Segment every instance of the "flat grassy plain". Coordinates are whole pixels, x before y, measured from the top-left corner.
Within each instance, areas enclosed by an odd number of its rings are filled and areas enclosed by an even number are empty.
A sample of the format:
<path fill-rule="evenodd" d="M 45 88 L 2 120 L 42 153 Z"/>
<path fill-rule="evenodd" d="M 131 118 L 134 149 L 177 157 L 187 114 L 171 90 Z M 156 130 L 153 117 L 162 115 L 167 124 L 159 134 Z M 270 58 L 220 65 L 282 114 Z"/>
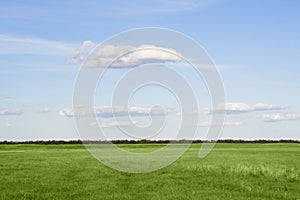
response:
<path fill-rule="evenodd" d="M 198 159 L 198 152 L 201 144 L 193 144 L 181 158 L 169 166 L 156 172 L 144 174 L 133 174 L 121 172 L 108 168 L 92 157 L 82 145 L 0 145 L 0 199 L 7 199 L 128 199 L 231 199 L 300 199 L 300 144 L 282 144 L 217 144 L 211 153 L 204 159 Z M 142 152 L 154 150 L 163 146 L 158 144 L 129 144 L 119 146 L 129 151 Z"/>

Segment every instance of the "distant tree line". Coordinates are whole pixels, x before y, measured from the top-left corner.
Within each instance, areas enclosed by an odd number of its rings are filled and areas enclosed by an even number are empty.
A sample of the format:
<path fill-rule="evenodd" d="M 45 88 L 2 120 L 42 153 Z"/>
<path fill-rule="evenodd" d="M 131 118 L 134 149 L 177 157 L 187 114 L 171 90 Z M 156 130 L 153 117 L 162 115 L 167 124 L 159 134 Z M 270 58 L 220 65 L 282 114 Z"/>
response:
<path fill-rule="evenodd" d="M 80 140 L 46 140 L 48 141 L 42 140 L 38 140 L 34 141 L 0 141 L 0 144 L 38 144 L 43 145 L 60 144 L 82 144 L 82 141 Z"/>
<path fill-rule="evenodd" d="M 269 140 L 265 139 L 255 140 L 241 140 L 225 139 L 216 141 L 210 140 L 211 141 L 205 140 L 148 140 L 142 139 L 144 140 L 113 140 L 109 141 L 101 140 L 83 140 L 85 141 L 79 140 L 50 140 L 46 141 L 42 140 L 32 141 L 0 141 L 0 145 L 3 144 L 30 144 L 49 145 L 70 144 L 111 144 L 109 143 L 118 144 L 164 144 L 173 143 L 177 144 L 198 143 L 215 143 L 213 142 L 220 143 L 272 143 L 300 143 L 300 141 L 298 140 Z"/>

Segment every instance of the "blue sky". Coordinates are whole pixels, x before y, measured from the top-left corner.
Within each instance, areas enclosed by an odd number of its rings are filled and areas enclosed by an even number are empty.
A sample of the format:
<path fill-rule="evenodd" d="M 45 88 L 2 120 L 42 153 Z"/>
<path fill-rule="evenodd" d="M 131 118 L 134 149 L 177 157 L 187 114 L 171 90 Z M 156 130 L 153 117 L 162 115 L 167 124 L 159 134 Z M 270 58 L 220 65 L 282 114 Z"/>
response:
<path fill-rule="evenodd" d="M 220 0 L 188 1 L 155 0 L 141 3 L 140 1 L 76 1 L 9 1 L 0 3 L 0 140 L 70 139 L 78 138 L 72 117 L 63 116 L 59 114 L 62 110 L 69 108 L 72 104 L 73 85 L 80 65 L 71 62 L 73 53 L 79 49 L 84 41 L 90 41 L 98 43 L 122 31 L 135 28 L 148 27 L 159 27 L 172 29 L 184 33 L 192 38 L 205 48 L 220 70 L 224 83 L 228 105 L 228 111 L 234 107 L 239 107 L 243 112 L 236 114 L 229 113 L 226 117 L 229 125 L 224 127 L 222 138 L 247 139 L 269 138 L 274 139 L 300 139 L 299 125 L 300 119 L 300 83 L 299 79 L 300 69 L 299 53 L 300 49 L 300 15 L 299 11 L 300 2 L 295 0 L 279 1 L 274 0 L 255 1 Z M 256 104 L 264 104 L 264 111 L 255 110 Z M 149 91 L 137 98 L 145 105 L 146 100 L 141 97 L 152 92 Z M 209 116 L 204 116 L 202 125 L 204 129 Z M 185 71 L 192 80 L 192 75 L 190 71 Z M 115 131 L 112 126 L 111 133 Z"/>

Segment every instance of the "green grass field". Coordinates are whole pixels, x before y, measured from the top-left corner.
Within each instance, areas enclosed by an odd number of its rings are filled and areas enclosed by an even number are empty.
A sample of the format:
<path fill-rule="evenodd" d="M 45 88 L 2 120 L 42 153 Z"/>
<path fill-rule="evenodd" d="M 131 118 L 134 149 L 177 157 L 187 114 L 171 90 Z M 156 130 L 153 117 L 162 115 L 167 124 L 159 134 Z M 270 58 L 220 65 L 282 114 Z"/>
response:
<path fill-rule="evenodd" d="M 193 144 L 190 148 L 181 158 L 171 165 L 158 171 L 146 174 L 132 174 L 116 171 L 105 166 L 91 156 L 82 145 L 0 145 L 0 199 L 134 199 L 243 199 L 300 199 L 300 144 L 218 144 L 206 159 L 198 159 L 198 152 L 201 144 Z M 153 144 L 119 145 L 129 151 L 151 151 L 161 146 Z"/>

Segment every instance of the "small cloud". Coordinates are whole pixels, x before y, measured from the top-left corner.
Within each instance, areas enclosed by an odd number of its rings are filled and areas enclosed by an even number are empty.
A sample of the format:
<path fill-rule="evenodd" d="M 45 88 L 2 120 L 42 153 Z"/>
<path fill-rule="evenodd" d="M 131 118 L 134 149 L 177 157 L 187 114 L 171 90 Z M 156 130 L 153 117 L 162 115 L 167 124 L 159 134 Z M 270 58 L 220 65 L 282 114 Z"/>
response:
<path fill-rule="evenodd" d="M 224 103 L 226 104 L 221 104 L 217 106 L 217 108 L 213 111 L 211 112 L 223 112 L 223 110 L 226 114 L 230 114 L 241 113 L 248 112 L 252 111 L 252 108 L 246 104 L 244 103 Z"/>
<path fill-rule="evenodd" d="M 300 113 L 277 113 L 273 114 L 266 114 L 262 115 L 261 120 L 265 122 L 272 122 L 287 121 L 296 120 L 300 120 Z"/>
<path fill-rule="evenodd" d="M 7 123 L 6 126 L 9 127 L 13 126 L 13 124 L 11 123 Z"/>
<path fill-rule="evenodd" d="M 0 109 L 0 116 L 3 115 L 22 115 L 22 110 L 16 109 Z"/>
<path fill-rule="evenodd" d="M 177 52 L 173 49 L 165 48 L 152 45 L 145 44 L 140 46 L 120 45 L 104 45 L 98 46 L 89 58 L 84 64 L 85 67 L 90 68 L 104 68 L 108 66 L 115 68 L 122 68 L 135 67 L 139 65 L 148 63 L 181 62 L 181 54 Z M 96 47 L 96 44 L 90 41 L 84 41 L 80 48 L 73 53 L 72 63 L 80 63 L 84 61 L 87 57 L 90 51 Z M 114 60 L 119 57 L 121 59 Z"/>
<path fill-rule="evenodd" d="M 241 125 L 241 122 L 230 122 L 218 123 L 204 122 L 201 122 L 195 126 L 203 127 L 216 126 L 237 126 Z"/>
<path fill-rule="evenodd" d="M 253 104 L 252 109 L 255 111 L 261 111 L 276 110 L 282 110 L 287 108 L 286 106 L 274 105 L 270 104 L 258 103 L 254 105 Z"/>

